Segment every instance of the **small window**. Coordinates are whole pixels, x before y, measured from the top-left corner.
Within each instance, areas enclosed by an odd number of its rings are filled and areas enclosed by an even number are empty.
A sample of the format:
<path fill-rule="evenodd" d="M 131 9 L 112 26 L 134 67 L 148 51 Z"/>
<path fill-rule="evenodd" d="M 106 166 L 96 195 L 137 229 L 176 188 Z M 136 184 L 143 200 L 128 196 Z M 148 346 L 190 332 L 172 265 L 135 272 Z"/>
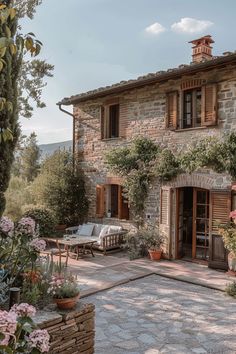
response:
<path fill-rule="evenodd" d="M 114 138 L 119 137 L 119 104 L 114 104 L 116 105 L 111 105 L 109 108 L 109 137 L 107 138 Z"/>
<path fill-rule="evenodd" d="M 112 105 L 102 106 L 101 109 L 101 139 L 107 139 L 118 138 L 120 135 L 119 127 L 120 125 L 120 109 L 119 104 L 114 104 Z"/>
<path fill-rule="evenodd" d="M 129 220 L 129 208 L 127 199 L 123 196 L 123 188 L 121 185 L 113 184 L 108 184 L 110 185 L 97 186 L 96 197 L 96 213 L 97 217 L 101 217 L 108 216 L 115 218 L 124 219 Z"/>
<path fill-rule="evenodd" d="M 187 91 L 184 91 L 183 98 L 183 128 L 188 128 L 197 127 L 201 126 L 201 88 L 196 89 Z"/>

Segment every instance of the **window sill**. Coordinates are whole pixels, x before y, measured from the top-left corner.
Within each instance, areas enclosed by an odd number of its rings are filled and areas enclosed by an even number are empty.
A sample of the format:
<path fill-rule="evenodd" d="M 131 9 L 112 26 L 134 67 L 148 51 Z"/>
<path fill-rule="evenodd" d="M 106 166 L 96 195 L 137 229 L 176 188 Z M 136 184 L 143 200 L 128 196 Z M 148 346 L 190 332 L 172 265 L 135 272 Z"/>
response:
<path fill-rule="evenodd" d="M 121 137 L 116 137 L 114 138 L 109 138 L 101 139 L 102 142 L 117 141 L 124 139 Z"/>
<path fill-rule="evenodd" d="M 172 130 L 175 132 L 183 132 L 197 130 L 203 130 L 209 127 L 205 126 L 201 126 L 199 127 L 194 127 L 190 128 L 180 129 Z"/>

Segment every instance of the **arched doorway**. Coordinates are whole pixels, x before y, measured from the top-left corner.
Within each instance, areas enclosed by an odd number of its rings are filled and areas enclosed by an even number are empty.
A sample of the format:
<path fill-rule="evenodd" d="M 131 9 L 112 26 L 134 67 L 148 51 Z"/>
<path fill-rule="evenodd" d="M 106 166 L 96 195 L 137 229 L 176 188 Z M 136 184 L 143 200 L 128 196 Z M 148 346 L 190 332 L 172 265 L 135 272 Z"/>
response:
<path fill-rule="evenodd" d="M 176 239 L 176 257 L 180 258 L 184 257 L 190 259 L 196 259 L 206 261 L 209 259 L 209 217 L 210 195 L 209 190 L 200 188 L 190 187 L 182 187 L 176 189 Z"/>

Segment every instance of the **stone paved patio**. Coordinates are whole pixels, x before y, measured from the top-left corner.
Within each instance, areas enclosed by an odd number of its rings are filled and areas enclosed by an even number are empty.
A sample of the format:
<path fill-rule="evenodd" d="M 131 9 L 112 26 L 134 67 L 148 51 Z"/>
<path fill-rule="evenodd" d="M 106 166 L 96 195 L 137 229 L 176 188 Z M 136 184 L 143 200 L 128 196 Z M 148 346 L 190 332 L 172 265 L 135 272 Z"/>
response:
<path fill-rule="evenodd" d="M 150 275 L 155 274 L 196 284 L 205 286 L 219 290 L 224 291 L 226 284 L 235 279 L 228 276 L 225 272 L 221 272 L 210 269 L 206 266 L 180 260 L 181 261 L 173 261 L 161 260 L 161 262 L 153 262 L 146 258 L 139 259 L 134 261 L 130 261 L 125 253 L 120 252 L 112 255 L 104 256 L 100 254 L 96 254 L 96 257 L 87 256 L 79 260 L 69 259 L 69 269 L 78 276 L 81 289 L 81 298 L 90 295 L 99 291 L 108 289 L 118 285 L 123 284 L 136 279 Z"/>
<path fill-rule="evenodd" d="M 192 353 L 199 354 L 207 353 L 216 354 L 230 354 L 236 353 L 236 300 L 229 297 L 222 292 L 174 280 L 161 277 L 156 274 L 128 283 L 86 298 L 86 302 L 91 300 L 96 306 L 96 354 L 154 354 L 161 353 L 188 354 Z"/>

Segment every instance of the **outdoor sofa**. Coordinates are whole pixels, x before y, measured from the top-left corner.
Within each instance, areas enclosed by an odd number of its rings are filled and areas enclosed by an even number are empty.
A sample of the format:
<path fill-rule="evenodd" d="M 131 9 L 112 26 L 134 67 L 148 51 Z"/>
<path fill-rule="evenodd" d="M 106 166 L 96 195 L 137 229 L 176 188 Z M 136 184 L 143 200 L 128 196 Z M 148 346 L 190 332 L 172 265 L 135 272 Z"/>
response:
<path fill-rule="evenodd" d="M 121 226 L 111 225 L 100 224 L 92 223 L 88 222 L 88 223 L 74 227 L 70 227 L 66 229 L 66 233 L 74 236 L 75 237 L 90 237 L 96 240 L 96 242 L 93 246 L 93 248 L 103 251 L 104 255 L 106 255 L 107 251 L 115 250 L 116 249 L 120 249 L 124 240 L 124 236 L 127 232 L 127 230 L 124 230 Z"/>

